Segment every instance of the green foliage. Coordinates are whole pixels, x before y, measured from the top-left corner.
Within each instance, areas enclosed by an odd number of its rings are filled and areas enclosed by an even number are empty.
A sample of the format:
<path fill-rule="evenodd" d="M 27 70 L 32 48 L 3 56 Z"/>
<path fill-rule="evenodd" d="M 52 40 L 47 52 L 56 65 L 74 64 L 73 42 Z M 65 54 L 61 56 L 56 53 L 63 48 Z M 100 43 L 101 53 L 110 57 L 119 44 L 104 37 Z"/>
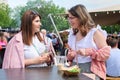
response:
<path fill-rule="evenodd" d="M 15 8 L 14 13 L 14 17 L 13 15 L 14 19 L 14 23 L 16 21 L 17 22 L 16 26 L 20 26 L 20 19 L 22 15 L 25 11 L 30 9 L 31 10 L 36 10 L 42 17 L 42 21 L 41 19 L 42 23 L 42 27 L 40 27 L 50 31 L 53 31 L 54 29 L 53 25 L 49 17 L 47 16 L 50 14 L 54 15 L 52 16 L 54 20 L 58 30 L 62 30 L 70 28 L 68 26 L 67 20 L 62 17 L 62 18 L 55 14 L 64 13 L 65 13 L 65 8 L 60 8 L 60 7 L 55 5 L 52 1 L 38 0 L 33 0 L 35 1 L 32 0 L 30 1 L 28 1 L 26 6 L 19 6 Z"/>
<path fill-rule="evenodd" d="M 20 27 L 21 19 L 21 17 L 25 11 L 30 9 L 31 10 L 35 10 L 39 12 L 42 17 L 42 24 L 41 28 L 43 28 L 47 30 L 52 31 L 54 30 L 54 27 L 51 21 L 49 16 L 47 15 L 52 14 L 52 17 L 55 23 L 58 30 L 59 31 L 61 31 L 69 28 L 70 27 L 68 23 L 67 19 L 64 18 L 64 16 L 60 16 L 60 14 L 65 13 L 66 10 L 64 10 L 66 9 L 55 5 L 52 0 L 47 1 L 45 0 L 28 0 L 27 4 L 24 6 L 18 6 L 12 10 L 13 9 L 10 9 L 8 5 L 3 3 L 0 3 L 0 26 L 5 27 L 11 27 L 15 28 L 16 27 Z M 116 24 L 117 25 L 103 26 L 101 27 L 106 30 L 109 33 L 119 32 L 120 30 L 120 25 Z"/>
<path fill-rule="evenodd" d="M 9 6 L 7 4 L 1 3 L 0 4 L 0 25 L 3 29 L 5 27 L 9 27 L 9 26 L 11 23 L 10 10 Z"/>
<path fill-rule="evenodd" d="M 116 25 L 104 26 L 102 26 L 102 29 L 106 30 L 108 34 L 109 33 L 120 32 L 120 25 L 116 24 Z"/>

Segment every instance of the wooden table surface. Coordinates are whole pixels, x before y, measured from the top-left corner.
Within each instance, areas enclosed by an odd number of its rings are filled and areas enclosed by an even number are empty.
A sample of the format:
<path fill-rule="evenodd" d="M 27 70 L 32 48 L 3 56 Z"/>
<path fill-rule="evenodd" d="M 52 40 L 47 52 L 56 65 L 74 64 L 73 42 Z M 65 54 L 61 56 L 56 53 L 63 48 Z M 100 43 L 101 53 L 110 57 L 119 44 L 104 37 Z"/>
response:
<path fill-rule="evenodd" d="M 35 68 L 31 68 L 19 69 L 0 69 L 0 80 L 95 80 L 92 78 L 95 78 L 95 75 L 93 74 L 84 73 L 80 74 L 77 76 L 64 76 L 62 72 L 58 71 L 57 67 L 56 66 L 52 66 L 52 67 Z"/>

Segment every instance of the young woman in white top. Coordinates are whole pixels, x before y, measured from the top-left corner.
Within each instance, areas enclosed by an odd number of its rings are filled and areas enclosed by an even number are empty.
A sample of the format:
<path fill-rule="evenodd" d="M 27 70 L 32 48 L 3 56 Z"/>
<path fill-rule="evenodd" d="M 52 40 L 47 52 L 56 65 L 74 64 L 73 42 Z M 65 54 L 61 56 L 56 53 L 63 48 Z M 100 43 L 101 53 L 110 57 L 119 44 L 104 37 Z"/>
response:
<path fill-rule="evenodd" d="M 70 49 L 67 56 L 69 61 L 71 61 L 73 65 L 76 64 L 78 64 L 79 65 L 81 69 L 81 73 L 85 72 L 89 73 L 93 73 L 96 74 L 96 80 L 100 80 L 100 78 L 104 79 L 106 78 L 106 74 L 105 61 L 109 56 L 110 48 L 107 44 L 106 41 L 106 37 L 101 29 L 102 28 L 97 27 L 91 17 L 84 5 L 78 4 L 80 5 L 77 5 L 68 10 L 68 15 L 67 17 L 70 24 L 72 28 L 68 37 L 68 42 Z"/>

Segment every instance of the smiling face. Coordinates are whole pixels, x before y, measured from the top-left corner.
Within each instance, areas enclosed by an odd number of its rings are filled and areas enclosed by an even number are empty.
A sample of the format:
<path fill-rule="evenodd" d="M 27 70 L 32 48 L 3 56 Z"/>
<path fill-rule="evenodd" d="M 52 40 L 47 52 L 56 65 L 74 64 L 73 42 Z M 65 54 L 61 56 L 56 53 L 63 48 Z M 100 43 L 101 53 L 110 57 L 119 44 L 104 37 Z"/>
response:
<path fill-rule="evenodd" d="M 40 28 L 41 24 L 39 16 L 38 16 L 32 21 L 32 25 L 33 33 L 34 35 L 35 33 L 40 31 Z"/>
<path fill-rule="evenodd" d="M 68 20 L 72 28 L 78 28 L 80 23 L 79 19 L 71 14 L 72 13 L 68 13 Z"/>

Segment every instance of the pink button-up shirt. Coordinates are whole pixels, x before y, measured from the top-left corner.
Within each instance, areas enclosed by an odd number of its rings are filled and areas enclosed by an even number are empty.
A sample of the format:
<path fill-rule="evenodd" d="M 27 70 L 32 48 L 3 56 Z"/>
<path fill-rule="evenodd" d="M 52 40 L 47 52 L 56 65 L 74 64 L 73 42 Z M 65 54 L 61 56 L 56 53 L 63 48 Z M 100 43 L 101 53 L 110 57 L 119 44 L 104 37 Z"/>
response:
<path fill-rule="evenodd" d="M 20 32 L 14 36 L 9 42 L 6 47 L 6 50 L 4 56 L 3 64 L 2 68 L 4 69 L 11 68 L 24 68 L 25 67 L 24 62 L 24 52 L 23 48 L 22 33 Z"/>

